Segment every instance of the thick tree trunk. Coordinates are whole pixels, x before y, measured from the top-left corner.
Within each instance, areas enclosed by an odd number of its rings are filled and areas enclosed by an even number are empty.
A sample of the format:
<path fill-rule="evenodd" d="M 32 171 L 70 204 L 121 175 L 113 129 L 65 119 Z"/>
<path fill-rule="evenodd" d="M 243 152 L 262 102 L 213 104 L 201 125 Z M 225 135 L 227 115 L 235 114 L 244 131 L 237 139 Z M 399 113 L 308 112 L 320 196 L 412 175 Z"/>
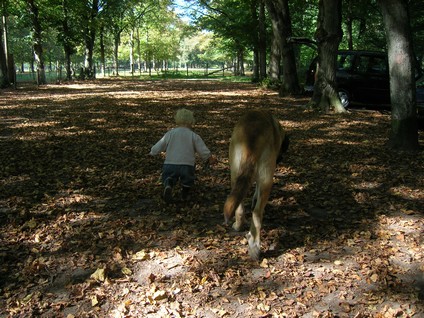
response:
<path fill-rule="evenodd" d="M 44 60 L 42 42 L 42 29 L 41 24 L 39 18 L 39 10 L 37 6 L 33 0 L 28 0 L 27 2 L 32 24 L 33 32 L 33 43 L 34 57 L 37 67 L 37 82 L 40 86 L 47 83 L 46 78 Z"/>
<path fill-rule="evenodd" d="M 392 126 L 390 140 L 390 144 L 393 148 L 403 150 L 415 150 L 419 149 L 416 110 L 416 104 L 413 51 L 410 28 L 410 21 L 408 11 L 408 5 L 406 1 L 398 0 L 379 0 L 378 2 L 382 12 L 388 46 L 388 50 L 390 77 L 390 83 L 392 114 Z"/>
<path fill-rule="evenodd" d="M 269 66 L 269 74 L 272 81 L 280 81 L 281 70 L 280 66 L 281 62 L 281 53 L 282 41 L 281 36 L 279 30 L 278 22 L 276 19 L 272 19 L 271 22 L 273 36 L 271 46 L 271 52 Z"/>
<path fill-rule="evenodd" d="M 281 44 L 282 64 L 283 69 L 282 76 L 282 84 L 280 87 L 280 95 L 283 96 L 291 94 L 297 94 L 301 92 L 301 89 L 299 85 L 296 67 L 296 63 L 295 54 L 292 46 L 288 40 L 292 35 L 292 31 L 291 22 L 288 4 L 288 0 L 266 0 L 266 5 L 272 21 L 276 24 L 276 28 L 278 28 L 278 34 L 274 33 L 274 35 Z"/>
<path fill-rule="evenodd" d="M 319 0 L 319 11 L 317 29 L 315 36 L 318 46 L 318 63 L 317 78 L 314 87 L 314 93 L 310 103 L 311 107 L 327 112 L 332 108 L 336 112 L 344 112 L 346 111 L 342 105 L 338 95 L 336 81 L 336 71 L 337 53 L 338 47 L 342 37 L 341 20 L 341 0 Z"/>
<path fill-rule="evenodd" d="M 92 5 L 89 12 L 85 35 L 85 50 L 84 73 L 84 77 L 90 79 L 95 78 L 95 73 L 93 65 L 93 61 L 94 45 L 96 33 L 96 21 L 98 13 L 99 7 L 99 0 L 93 0 Z"/>
<path fill-rule="evenodd" d="M 93 62 L 94 39 L 90 36 L 87 36 L 85 46 L 85 50 L 84 71 L 84 78 L 87 79 L 91 79 L 95 77 L 94 73 Z"/>
<path fill-rule="evenodd" d="M 118 52 L 120 41 L 120 36 L 121 32 L 119 31 L 114 34 L 114 61 L 115 75 L 118 76 L 119 76 L 119 59 Z"/>
<path fill-rule="evenodd" d="M 6 27 L 3 22 L 2 25 L 1 23 L 2 29 L 0 33 L 0 88 L 4 88 L 10 86 L 9 78 L 8 76 L 7 61 L 3 43 L 3 28 Z"/>
<path fill-rule="evenodd" d="M 71 48 L 67 45 L 64 46 L 65 59 L 66 77 L 66 78 L 68 81 L 72 80 L 72 75 L 71 62 L 71 58 L 72 48 Z"/>

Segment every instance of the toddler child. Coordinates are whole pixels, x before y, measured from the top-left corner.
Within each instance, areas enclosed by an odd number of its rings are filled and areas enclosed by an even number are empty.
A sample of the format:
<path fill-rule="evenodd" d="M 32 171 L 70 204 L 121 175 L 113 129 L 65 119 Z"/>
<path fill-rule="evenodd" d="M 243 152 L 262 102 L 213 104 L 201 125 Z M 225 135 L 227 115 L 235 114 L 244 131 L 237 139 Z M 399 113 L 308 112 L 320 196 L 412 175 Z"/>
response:
<path fill-rule="evenodd" d="M 167 131 L 163 137 L 151 148 L 150 155 L 154 156 L 162 152 L 167 152 L 163 166 L 162 177 L 164 188 L 163 198 L 168 204 L 172 199 L 172 189 L 179 180 L 182 187 L 182 199 L 187 200 L 190 188 L 194 185 L 195 177 L 195 154 L 198 153 L 203 161 L 207 161 L 212 165 L 216 159 L 211 153 L 200 136 L 192 131 L 192 127 L 195 122 L 194 116 L 192 111 L 185 109 L 179 109 L 174 117 L 177 127 Z"/>

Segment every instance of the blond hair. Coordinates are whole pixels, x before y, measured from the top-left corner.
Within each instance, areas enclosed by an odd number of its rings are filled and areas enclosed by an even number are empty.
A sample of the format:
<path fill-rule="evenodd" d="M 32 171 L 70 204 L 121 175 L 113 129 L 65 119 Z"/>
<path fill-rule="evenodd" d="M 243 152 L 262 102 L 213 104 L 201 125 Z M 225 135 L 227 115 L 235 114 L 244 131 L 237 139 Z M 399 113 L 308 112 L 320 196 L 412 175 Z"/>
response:
<path fill-rule="evenodd" d="M 194 125 L 195 121 L 194 116 L 192 111 L 183 108 L 178 110 L 174 118 L 177 125 L 191 126 Z"/>

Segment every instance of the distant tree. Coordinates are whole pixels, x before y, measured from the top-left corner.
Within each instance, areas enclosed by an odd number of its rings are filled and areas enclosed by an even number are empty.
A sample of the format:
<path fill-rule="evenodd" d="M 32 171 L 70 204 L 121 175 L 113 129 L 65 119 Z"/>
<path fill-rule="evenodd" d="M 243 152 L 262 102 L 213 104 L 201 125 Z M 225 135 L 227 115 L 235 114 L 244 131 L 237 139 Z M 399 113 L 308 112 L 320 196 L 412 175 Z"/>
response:
<path fill-rule="evenodd" d="M 420 0 L 410 0 L 409 3 L 409 8 L 411 23 L 411 33 L 413 38 L 415 58 L 416 59 L 417 67 L 423 68 L 424 56 L 424 1 Z"/>
<path fill-rule="evenodd" d="M 310 104 L 312 108 L 319 109 L 326 112 L 333 108 L 335 112 L 344 112 L 346 111 L 342 105 L 337 92 L 336 74 L 337 50 L 342 37 L 341 20 L 341 0 L 319 0 L 319 12 L 318 17 L 317 30 L 315 34 L 315 38 L 318 44 L 318 64 L 317 77 L 314 86 L 314 92 Z"/>
<path fill-rule="evenodd" d="M 267 77 L 267 47 L 266 26 L 265 7 L 264 0 L 251 0 L 250 3 L 251 14 L 253 23 L 253 29 L 251 30 L 253 43 L 252 47 L 253 49 L 253 73 L 252 77 L 253 81 L 261 81 Z"/>
<path fill-rule="evenodd" d="M 82 13 L 85 9 L 85 7 L 81 1 L 61 0 L 61 4 L 60 8 L 61 12 L 58 13 L 58 22 L 57 29 L 59 30 L 58 37 L 58 42 L 62 44 L 65 58 L 66 79 L 71 81 L 72 77 L 71 59 L 72 55 L 76 53 L 76 47 L 78 43 L 82 40 L 82 34 L 80 34 L 79 25 L 83 24 L 82 23 Z"/>
<path fill-rule="evenodd" d="M 83 74 L 84 78 L 90 79 L 95 78 L 94 61 L 93 63 L 94 48 L 96 36 L 98 29 L 98 20 L 99 12 L 101 9 L 100 0 L 87 0 L 85 4 L 87 8 L 83 14 L 83 18 L 82 22 L 84 22 L 83 26 L 84 36 L 85 52 L 84 67 Z"/>
<path fill-rule="evenodd" d="M 27 6 L 29 13 L 32 25 L 33 37 L 33 42 L 34 58 L 36 63 L 37 69 L 37 82 L 40 86 L 47 83 L 46 79 L 44 59 L 42 39 L 42 27 L 39 14 L 39 8 L 38 4 L 36 4 L 34 0 L 27 0 Z"/>
<path fill-rule="evenodd" d="M 252 75 L 252 79 L 255 83 L 256 82 L 260 81 L 260 61 L 259 42 L 259 38 L 254 38 L 253 51 L 253 56 Z M 251 0 L 251 4 L 250 8 L 252 13 L 252 20 L 253 20 L 256 27 L 256 33 L 258 33 L 258 31 L 260 23 L 259 18 L 257 7 L 258 7 L 258 1 L 256 0 Z M 266 38 L 264 38 L 264 39 L 266 43 Z"/>
<path fill-rule="evenodd" d="M 254 45 L 259 44 L 257 33 L 259 29 L 257 25 L 257 21 L 252 15 L 251 7 L 252 3 L 248 1 L 218 0 L 213 1 L 199 0 L 199 3 L 203 9 L 198 11 L 199 13 L 198 19 L 200 27 L 212 31 L 217 36 L 226 40 L 227 44 L 232 44 L 232 51 L 235 52 L 235 75 L 245 75 L 244 71 L 244 67 L 246 51 L 250 51 L 254 50 Z"/>
<path fill-rule="evenodd" d="M 419 146 L 416 112 L 415 75 L 412 40 L 410 29 L 410 21 L 407 1 L 399 0 L 378 0 L 381 10 L 385 27 L 388 46 L 388 52 L 390 76 L 390 81 L 391 103 L 392 108 L 390 145 L 395 149 L 408 150 L 417 150 Z"/>
<path fill-rule="evenodd" d="M 350 50 L 357 49 L 363 49 L 382 50 L 385 44 L 384 34 L 377 31 L 383 29 L 380 12 L 378 6 L 375 1 L 363 0 L 343 0 L 343 12 L 342 21 L 344 33 L 341 45 L 345 48 Z"/>
<path fill-rule="evenodd" d="M 258 40 L 258 44 L 253 46 L 257 48 L 259 55 L 258 63 L 259 65 L 259 74 L 260 80 L 264 79 L 267 75 L 267 45 L 266 32 L 265 9 L 265 5 L 263 0 L 259 0 L 257 5 L 259 13 L 258 18 L 258 27 L 257 31 L 253 33 L 254 37 L 257 33 Z"/>

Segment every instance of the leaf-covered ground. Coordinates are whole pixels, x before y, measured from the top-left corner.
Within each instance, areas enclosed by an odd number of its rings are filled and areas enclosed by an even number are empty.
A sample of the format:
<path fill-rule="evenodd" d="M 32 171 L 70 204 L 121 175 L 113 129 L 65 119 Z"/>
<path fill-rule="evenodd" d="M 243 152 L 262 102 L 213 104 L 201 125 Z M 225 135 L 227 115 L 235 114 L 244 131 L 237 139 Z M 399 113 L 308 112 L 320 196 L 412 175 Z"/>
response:
<path fill-rule="evenodd" d="M 105 80 L 91 83 L 31 87 L 0 91 L 0 317 L 357 317 L 424 317 L 424 299 L 424 155 L 393 152 L 385 146 L 390 127 L 390 115 L 376 111 L 355 111 L 342 115 L 318 114 L 304 110 L 308 98 L 282 99 L 275 92 L 257 88 L 253 84 L 225 83 L 214 81 L 143 81 Z M 223 227 L 222 205 L 229 192 L 228 145 L 232 127 L 244 110 L 258 107 L 270 109 L 291 134 L 291 146 L 283 162 L 276 171 L 273 190 L 266 209 L 262 234 L 263 254 L 259 263 L 249 260 L 244 234 Z M 219 159 L 218 164 L 205 171 L 199 162 L 197 186 L 189 203 L 178 202 L 178 188 L 175 203 L 167 206 L 161 199 L 162 189 L 159 179 L 163 158 L 147 156 L 150 148 L 173 125 L 173 114 L 181 106 L 194 110 L 197 121 L 195 128 Z M 420 144 L 424 145 L 424 133 L 420 131 Z"/>

